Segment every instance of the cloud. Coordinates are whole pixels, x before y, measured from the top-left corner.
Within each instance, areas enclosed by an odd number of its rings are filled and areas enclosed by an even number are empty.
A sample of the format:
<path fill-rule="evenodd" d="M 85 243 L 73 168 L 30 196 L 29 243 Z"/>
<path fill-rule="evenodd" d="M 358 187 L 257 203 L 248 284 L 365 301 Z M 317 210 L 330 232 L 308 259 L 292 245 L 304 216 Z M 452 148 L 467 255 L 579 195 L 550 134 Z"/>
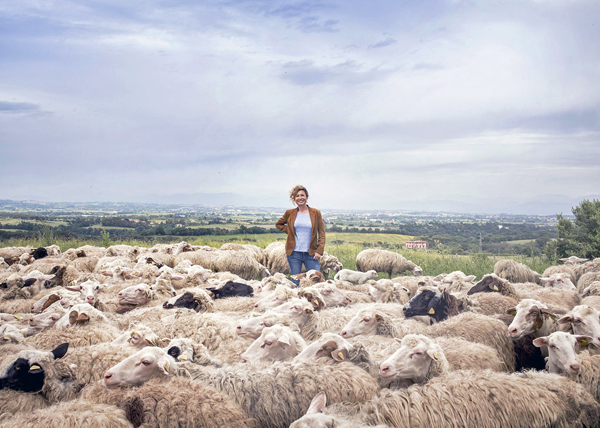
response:
<path fill-rule="evenodd" d="M 369 44 L 369 49 L 375 49 L 384 47 L 389 46 L 395 44 L 397 44 L 397 41 L 391 37 L 389 37 L 384 40 L 370 45 Z"/>
<path fill-rule="evenodd" d="M 0 101 L 0 114 L 5 113 L 27 113 L 36 112 L 40 110 L 40 106 L 30 103 L 20 102 L 16 102 Z"/>

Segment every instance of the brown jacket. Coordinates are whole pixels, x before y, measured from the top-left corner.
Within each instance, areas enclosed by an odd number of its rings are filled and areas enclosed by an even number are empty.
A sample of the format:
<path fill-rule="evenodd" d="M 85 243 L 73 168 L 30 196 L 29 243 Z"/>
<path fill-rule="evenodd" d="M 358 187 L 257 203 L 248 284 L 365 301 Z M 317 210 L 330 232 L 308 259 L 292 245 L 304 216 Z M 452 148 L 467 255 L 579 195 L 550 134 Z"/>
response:
<path fill-rule="evenodd" d="M 326 237 L 324 224 L 320 210 L 308 207 L 312 226 L 311 231 L 311 240 L 309 246 L 309 254 L 313 255 L 317 252 L 323 256 Z M 298 208 L 294 208 L 286 211 L 282 217 L 276 222 L 276 227 L 287 234 L 287 239 L 285 247 L 287 255 L 291 255 L 295 246 L 295 235 L 294 224 L 298 212 Z"/>

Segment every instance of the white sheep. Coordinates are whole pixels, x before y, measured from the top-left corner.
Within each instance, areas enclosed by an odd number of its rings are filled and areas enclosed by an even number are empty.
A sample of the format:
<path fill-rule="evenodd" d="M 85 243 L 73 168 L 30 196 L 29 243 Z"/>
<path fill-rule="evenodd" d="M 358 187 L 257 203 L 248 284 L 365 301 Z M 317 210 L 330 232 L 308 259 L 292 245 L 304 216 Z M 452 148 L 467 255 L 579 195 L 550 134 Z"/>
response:
<path fill-rule="evenodd" d="M 395 276 L 409 270 L 416 276 L 422 276 L 423 272 L 421 268 L 412 262 L 406 259 L 401 255 L 397 253 L 380 249 L 367 249 L 360 252 L 359 253 L 356 258 L 356 265 L 358 270 L 362 272 L 366 272 L 370 270 L 374 270 L 378 272 L 384 272 L 388 273 L 390 280 L 394 274 Z"/>
<path fill-rule="evenodd" d="M 533 343 L 535 346 L 547 348 L 549 354 L 547 362 L 547 368 L 549 372 L 564 375 L 582 385 L 593 395 L 596 400 L 600 400 L 600 355 L 591 355 L 586 351 L 579 353 L 580 349 L 587 348 L 591 341 L 591 337 L 587 336 L 575 335 L 565 332 L 555 332 L 547 336 L 543 336 L 535 339 Z"/>
<path fill-rule="evenodd" d="M 281 325 L 275 325 L 273 326 L 264 328 L 260 335 L 248 348 L 240 357 L 245 361 L 282 361 L 291 360 L 304 350 L 306 344 L 304 340 L 297 331 L 295 331 L 289 327 Z"/>

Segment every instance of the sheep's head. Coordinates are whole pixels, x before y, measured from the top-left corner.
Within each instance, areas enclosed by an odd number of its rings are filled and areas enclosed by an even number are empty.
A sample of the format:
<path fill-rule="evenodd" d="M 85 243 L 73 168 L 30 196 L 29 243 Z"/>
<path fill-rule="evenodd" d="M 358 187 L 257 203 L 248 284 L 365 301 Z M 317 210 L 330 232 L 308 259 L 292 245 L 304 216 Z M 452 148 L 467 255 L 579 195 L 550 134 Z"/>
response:
<path fill-rule="evenodd" d="M 6 388 L 16 391 L 29 392 L 33 393 L 41 391 L 46 397 L 72 397 L 74 393 L 79 387 L 72 376 L 67 376 L 67 372 L 59 375 L 57 370 L 54 366 L 54 360 L 62 358 L 66 354 L 68 347 L 68 342 L 58 346 L 52 351 L 27 350 L 19 353 L 13 361 L 0 371 L 0 389 Z"/>

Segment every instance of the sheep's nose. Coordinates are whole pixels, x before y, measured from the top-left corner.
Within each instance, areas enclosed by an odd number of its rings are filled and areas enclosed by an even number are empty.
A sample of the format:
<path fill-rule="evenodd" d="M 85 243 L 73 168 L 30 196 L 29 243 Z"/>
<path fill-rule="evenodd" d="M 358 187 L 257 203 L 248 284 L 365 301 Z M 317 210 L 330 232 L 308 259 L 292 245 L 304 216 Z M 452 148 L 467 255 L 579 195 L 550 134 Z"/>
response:
<path fill-rule="evenodd" d="M 579 364 L 571 364 L 570 367 L 572 371 L 576 373 L 579 372 L 580 368 Z"/>
<path fill-rule="evenodd" d="M 389 366 L 384 366 L 380 368 L 380 374 L 384 375 L 385 374 L 390 370 Z"/>
<path fill-rule="evenodd" d="M 517 328 L 515 327 L 513 327 L 508 329 L 510 335 L 513 336 L 517 334 Z"/>
<path fill-rule="evenodd" d="M 90 304 L 93 304 L 95 299 L 94 298 L 93 296 L 89 296 L 88 295 L 87 300 Z"/>
<path fill-rule="evenodd" d="M 341 336 L 344 337 L 346 337 L 348 335 L 347 330 L 346 332 L 345 330 L 341 332 Z"/>
<path fill-rule="evenodd" d="M 242 329 L 242 327 L 243 326 L 240 325 L 236 326 L 236 330 L 239 331 L 243 330 Z"/>
<path fill-rule="evenodd" d="M 108 372 L 106 372 L 104 376 L 104 380 L 106 380 L 110 379 L 113 375 L 112 373 Z"/>

